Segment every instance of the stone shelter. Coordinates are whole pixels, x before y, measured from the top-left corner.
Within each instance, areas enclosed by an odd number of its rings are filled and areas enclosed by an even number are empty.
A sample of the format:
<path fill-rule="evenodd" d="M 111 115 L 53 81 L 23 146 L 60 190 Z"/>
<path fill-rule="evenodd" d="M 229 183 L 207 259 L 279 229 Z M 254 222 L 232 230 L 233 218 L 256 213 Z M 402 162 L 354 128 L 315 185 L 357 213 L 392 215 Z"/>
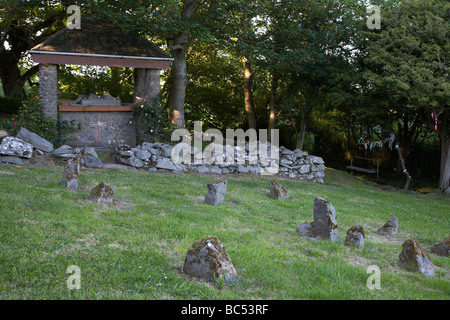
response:
<path fill-rule="evenodd" d="M 131 121 L 133 104 L 126 104 L 117 99 L 107 95 L 102 97 L 91 94 L 84 96 L 80 95 L 76 101 L 58 99 L 58 65 L 64 64 L 71 65 L 85 65 L 134 68 L 134 103 L 159 97 L 160 91 L 160 75 L 162 69 L 168 69 L 173 59 L 161 49 L 144 37 L 135 35 L 120 29 L 112 23 L 101 21 L 82 19 L 80 29 L 71 29 L 67 27 L 57 32 L 41 43 L 29 50 L 34 62 L 39 64 L 39 77 L 40 99 L 44 109 L 44 115 L 57 119 L 59 110 L 59 119 L 81 123 L 81 129 L 71 134 L 73 139 L 72 145 L 77 146 L 103 147 L 111 149 L 120 144 L 136 145 L 137 140 L 141 140 L 144 133 L 137 128 L 135 119 Z"/>

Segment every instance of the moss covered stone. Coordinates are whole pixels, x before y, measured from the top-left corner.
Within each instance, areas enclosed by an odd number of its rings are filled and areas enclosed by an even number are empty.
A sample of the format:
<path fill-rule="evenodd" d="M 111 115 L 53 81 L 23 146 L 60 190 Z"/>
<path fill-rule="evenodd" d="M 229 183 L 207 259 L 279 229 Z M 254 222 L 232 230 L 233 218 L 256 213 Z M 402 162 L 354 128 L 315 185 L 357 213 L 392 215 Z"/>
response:
<path fill-rule="evenodd" d="M 348 229 L 346 234 L 345 245 L 349 246 L 353 246 L 358 249 L 363 249 L 364 245 L 365 234 L 364 231 L 363 227 L 359 225 L 357 225 Z"/>
<path fill-rule="evenodd" d="M 108 204 L 113 202 L 113 195 L 114 193 L 112 187 L 108 184 L 104 182 L 100 182 L 96 187 L 94 187 L 91 191 L 90 199 L 98 203 Z"/>
<path fill-rule="evenodd" d="M 450 236 L 446 236 L 448 237 L 443 238 L 440 242 L 433 245 L 431 249 L 431 252 L 440 256 L 450 256 Z"/>
<path fill-rule="evenodd" d="M 377 230 L 378 234 L 383 235 L 389 238 L 393 237 L 398 235 L 398 219 L 396 216 L 392 216 L 381 228 Z"/>
<path fill-rule="evenodd" d="M 312 224 L 312 232 L 314 237 L 318 237 L 324 239 L 329 239 L 333 242 L 338 242 L 339 240 L 338 235 L 336 213 L 335 209 L 330 202 L 322 198 L 314 196 L 314 221 Z"/>
<path fill-rule="evenodd" d="M 420 243 L 412 239 L 407 239 L 402 245 L 402 251 L 399 256 L 399 265 L 409 271 L 418 271 L 422 274 L 426 276 L 434 276 L 434 266 L 426 250 L 422 247 Z"/>
<path fill-rule="evenodd" d="M 193 277 L 202 278 L 208 281 L 223 281 L 227 284 L 232 284 L 238 281 L 237 273 L 230 258 L 227 253 L 226 249 L 217 237 L 213 236 L 207 236 L 202 239 L 194 241 L 188 250 L 184 263 L 183 272 Z"/>
<path fill-rule="evenodd" d="M 286 199 L 287 201 L 288 197 L 289 199 L 287 191 L 283 185 L 274 180 L 273 180 L 269 183 L 270 193 L 270 197 L 274 199 Z"/>
<path fill-rule="evenodd" d="M 74 191 L 78 190 L 78 179 L 80 167 L 79 158 L 74 158 L 76 159 L 72 159 L 68 160 L 64 168 L 63 173 L 62 179 L 61 183 L 68 189 Z"/>

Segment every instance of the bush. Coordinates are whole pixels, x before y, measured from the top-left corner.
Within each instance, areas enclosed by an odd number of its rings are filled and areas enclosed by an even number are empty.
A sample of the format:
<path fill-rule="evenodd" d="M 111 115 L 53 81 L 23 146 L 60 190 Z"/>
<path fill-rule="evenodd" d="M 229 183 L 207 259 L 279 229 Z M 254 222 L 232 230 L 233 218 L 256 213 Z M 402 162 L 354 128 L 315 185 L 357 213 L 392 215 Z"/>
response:
<path fill-rule="evenodd" d="M 0 97 L 0 113 L 11 115 L 17 113 L 22 106 L 22 102 L 18 98 L 10 97 Z"/>
<path fill-rule="evenodd" d="M 45 116 L 42 113 L 42 105 L 37 98 L 33 98 L 23 102 L 17 113 L 13 115 L 10 119 L 5 119 L 0 122 L 0 128 L 7 130 L 10 135 L 16 135 L 19 131 L 21 127 L 25 127 L 28 130 L 36 134 L 53 143 L 54 146 L 58 146 L 66 142 L 67 142 L 67 134 L 76 130 L 73 121 L 69 122 L 65 121 L 61 122 Z"/>
<path fill-rule="evenodd" d="M 168 121 L 168 117 L 164 112 L 159 101 L 156 98 L 152 101 L 139 103 L 133 106 L 133 116 L 137 121 L 139 129 L 145 134 L 151 137 L 155 141 L 168 141 L 170 138 L 172 128 L 172 124 Z"/>

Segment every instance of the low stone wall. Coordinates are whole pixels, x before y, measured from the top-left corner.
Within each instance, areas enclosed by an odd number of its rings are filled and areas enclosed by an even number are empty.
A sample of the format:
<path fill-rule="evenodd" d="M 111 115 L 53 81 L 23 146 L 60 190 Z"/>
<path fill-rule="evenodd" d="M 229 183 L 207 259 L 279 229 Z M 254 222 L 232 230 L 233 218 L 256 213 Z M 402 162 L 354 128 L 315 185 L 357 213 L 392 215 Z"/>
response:
<path fill-rule="evenodd" d="M 77 147 L 89 146 L 90 147 L 104 147 L 112 149 L 119 144 L 136 145 L 136 124 L 132 116 L 131 112 L 124 111 L 98 112 L 60 112 L 60 118 L 61 122 L 65 120 L 69 122 L 73 120 L 76 126 L 79 122 L 82 128 L 68 135 L 70 145 Z"/>
<path fill-rule="evenodd" d="M 228 161 L 233 164 L 226 164 L 228 163 L 208 165 L 202 160 L 203 152 L 193 147 L 191 149 L 191 164 L 174 164 L 171 159 L 171 153 L 173 146 L 162 143 L 151 143 L 145 142 L 135 147 L 124 144 L 117 146 L 113 158 L 115 162 L 147 170 L 150 172 L 162 172 L 185 173 L 190 172 L 204 174 L 235 174 L 239 173 L 260 174 L 266 166 L 262 165 L 259 160 L 254 164 L 250 165 L 248 159 L 248 143 L 246 146 L 245 164 L 237 164 L 236 161 Z M 277 175 L 319 183 L 324 183 L 325 169 L 324 160 L 320 157 L 310 155 L 305 151 L 297 150 L 291 151 L 282 146 L 279 149 L 279 158 Z M 235 158 L 239 147 L 234 146 Z M 224 152 L 223 158 L 227 158 Z M 272 162 L 271 167 L 275 164 Z"/>

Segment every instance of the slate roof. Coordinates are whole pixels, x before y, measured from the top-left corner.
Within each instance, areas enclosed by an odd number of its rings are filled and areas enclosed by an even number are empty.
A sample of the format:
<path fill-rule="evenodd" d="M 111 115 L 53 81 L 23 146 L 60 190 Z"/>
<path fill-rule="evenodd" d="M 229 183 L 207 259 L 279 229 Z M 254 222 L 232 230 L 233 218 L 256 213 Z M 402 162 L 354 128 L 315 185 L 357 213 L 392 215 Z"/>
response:
<path fill-rule="evenodd" d="M 102 21 L 96 21 L 83 19 L 81 22 L 81 29 L 73 29 L 65 28 L 57 32 L 41 43 L 32 48 L 29 52 L 37 51 L 71 53 L 84 54 L 107 55 L 141 57 L 151 57 L 165 59 L 172 58 L 168 54 L 143 36 L 137 36 L 121 29 L 110 23 Z"/>

